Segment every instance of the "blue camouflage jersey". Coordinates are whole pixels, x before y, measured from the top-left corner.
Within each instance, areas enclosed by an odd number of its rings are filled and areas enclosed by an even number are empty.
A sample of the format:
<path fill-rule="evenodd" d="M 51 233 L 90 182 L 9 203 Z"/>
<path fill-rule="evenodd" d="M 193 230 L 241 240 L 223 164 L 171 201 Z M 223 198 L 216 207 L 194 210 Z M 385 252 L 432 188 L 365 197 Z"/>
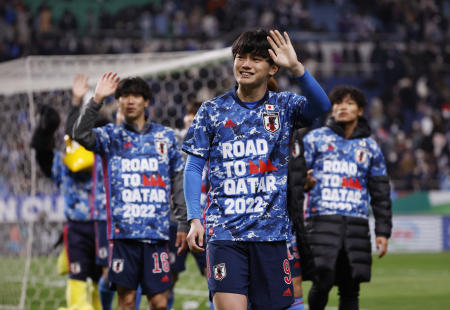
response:
<path fill-rule="evenodd" d="M 207 240 L 258 241 L 270 241 L 287 240 L 289 232 L 289 221 L 286 206 L 287 173 L 289 156 L 289 141 L 295 123 L 302 120 L 302 111 L 307 101 L 305 97 L 289 92 L 275 92 L 267 91 L 264 97 L 251 109 L 241 102 L 235 89 L 202 104 L 184 140 L 183 150 L 188 153 L 209 160 L 209 172 L 210 190 L 208 194 L 209 205 L 205 213 Z"/>
<path fill-rule="evenodd" d="M 124 124 L 120 125 L 109 124 L 103 127 L 93 129 L 96 133 L 96 143 L 94 152 L 102 156 L 102 160 L 106 166 L 105 173 L 105 186 L 107 201 L 107 207 L 108 239 L 130 239 L 169 240 L 169 205 L 171 190 L 171 175 L 183 170 L 184 165 L 173 130 L 155 123 L 151 123 L 148 129 L 142 134 L 128 128 Z"/>
<path fill-rule="evenodd" d="M 92 194 L 90 202 L 90 207 L 92 211 L 93 216 L 93 220 L 100 221 L 106 221 L 107 217 L 106 204 L 106 196 L 104 183 L 103 170 L 102 159 L 99 155 L 95 155 L 93 170 L 92 175 Z"/>
<path fill-rule="evenodd" d="M 382 176 L 387 175 L 383 154 L 375 141 L 370 136 L 352 139 L 346 139 L 336 133 L 328 127 L 322 127 L 308 133 L 304 138 L 304 153 L 308 169 L 314 169 L 313 176 L 317 181 L 316 185 L 311 189 L 306 198 L 306 218 L 318 215 L 333 215 L 337 214 L 364 218 L 368 218 L 369 202 L 368 181 L 369 177 Z"/>
<path fill-rule="evenodd" d="M 91 171 L 84 171 L 75 173 L 69 170 L 69 168 L 63 162 L 63 155 L 60 151 L 55 151 L 52 166 L 52 178 L 53 180 L 61 191 L 61 193 L 64 197 L 65 203 L 65 207 L 64 214 L 68 220 L 79 221 L 87 221 L 92 220 L 92 214 L 89 202 L 92 190 L 92 178 Z"/>

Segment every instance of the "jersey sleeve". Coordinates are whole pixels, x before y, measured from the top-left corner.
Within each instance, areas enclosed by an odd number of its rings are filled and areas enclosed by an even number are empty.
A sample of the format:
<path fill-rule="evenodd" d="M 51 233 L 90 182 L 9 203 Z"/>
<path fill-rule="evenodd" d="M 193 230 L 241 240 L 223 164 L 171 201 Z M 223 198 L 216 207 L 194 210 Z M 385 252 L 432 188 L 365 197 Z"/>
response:
<path fill-rule="evenodd" d="M 371 165 L 369 173 L 369 177 L 386 176 L 387 176 L 387 171 L 383 154 L 381 150 L 378 146 L 374 140 L 372 146 L 374 150 L 374 155 L 371 162 Z"/>
<path fill-rule="evenodd" d="M 207 103 L 202 104 L 195 117 L 187 133 L 182 146 L 182 150 L 189 154 L 201 157 L 205 159 L 209 159 L 210 147 L 210 142 L 212 139 L 209 116 L 207 109 Z"/>
<path fill-rule="evenodd" d="M 176 139 L 175 134 L 171 134 L 171 143 L 172 147 L 171 147 L 169 155 L 170 161 L 170 174 L 172 175 L 183 170 L 184 168 L 184 159 L 183 161 L 182 155 L 179 148 L 179 145 Z"/>
<path fill-rule="evenodd" d="M 54 151 L 54 156 L 52 164 L 51 175 L 52 180 L 53 180 L 58 187 L 61 185 L 62 181 L 62 166 L 63 164 L 60 152 Z"/>
<path fill-rule="evenodd" d="M 110 127 L 107 125 L 108 126 L 98 127 L 93 129 L 93 130 L 96 134 L 96 141 L 95 146 L 93 151 L 101 156 L 106 155 L 110 153 L 111 137 L 111 136 L 108 129 Z"/>
<path fill-rule="evenodd" d="M 304 157 L 305 157 L 306 165 L 308 169 L 311 169 L 313 165 L 315 154 L 315 146 L 312 137 L 313 137 L 312 133 L 310 133 L 306 135 L 303 139 Z"/>

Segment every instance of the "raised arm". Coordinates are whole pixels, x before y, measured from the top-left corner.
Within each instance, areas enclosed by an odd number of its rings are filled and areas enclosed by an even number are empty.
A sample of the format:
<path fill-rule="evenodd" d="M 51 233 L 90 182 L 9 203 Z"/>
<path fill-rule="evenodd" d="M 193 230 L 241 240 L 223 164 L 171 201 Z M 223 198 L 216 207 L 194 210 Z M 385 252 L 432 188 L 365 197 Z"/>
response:
<path fill-rule="evenodd" d="M 329 111 L 331 107 L 328 97 L 325 92 L 312 75 L 308 72 L 300 61 L 298 61 L 297 55 L 288 35 L 285 31 L 282 35 L 278 30 L 271 30 L 270 35 L 267 39 L 272 48 L 268 50 L 271 57 L 278 66 L 287 68 L 295 77 L 308 101 L 303 110 L 303 118 L 311 122 L 321 115 Z"/>
<path fill-rule="evenodd" d="M 80 112 L 80 114 L 73 128 L 73 138 L 89 150 L 93 150 L 96 143 L 96 135 L 93 129 L 98 115 L 98 113 L 105 98 L 114 93 L 119 81 L 119 78 L 116 73 L 109 72 L 104 74 L 97 83 L 94 96 L 87 105 L 83 106 Z"/>

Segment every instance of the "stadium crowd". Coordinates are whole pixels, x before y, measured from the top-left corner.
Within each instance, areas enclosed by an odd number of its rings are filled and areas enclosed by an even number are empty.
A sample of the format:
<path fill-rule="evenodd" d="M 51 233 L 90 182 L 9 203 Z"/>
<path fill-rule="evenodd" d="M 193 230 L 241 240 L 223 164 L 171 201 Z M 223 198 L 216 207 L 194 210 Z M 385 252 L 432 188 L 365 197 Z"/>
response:
<path fill-rule="evenodd" d="M 243 28 L 260 27 L 285 29 L 291 33 L 297 49 L 305 51 L 300 56 L 310 71 L 314 72 L 326 91 L 330 91 L 335 85 L 345 83 L 360 87 L 368 95 L 371 125 L 385 155 L 388 169 L 396 191 L 450 189 L 450 42 L 450 3 L 441 0 L 399 1 L 386 0 L 369 3 L 349 0 L 337 1 L 327 0 L 317 1 L 295 0 L 262 1 L 205 0 L 195 1 L 163 1 L 143 6 L 129 6 L 114 13 L 104 10 L 97 15 L 88 13 L 83 25 L 71 11 L 66 11 L 58 21 L 52 16 L 52 6 L 43 4 L 34 12 L 23 1 L 0 1 L 0 62 L 30 55 L 154 52 L 152 51 L 209 49 L 228 45 Z M 18 132 L 22 134 L 7 139 L 0 149 L 0 163 L 5 186 L 15 193 L 29 192 L 31 175 L 29 148 L 30 138 L 27 99 L 24 95 L 0 96 L 1 121 L 0 132 Z M 155 95 L 166 99 L 157 98 L 157 102 L 168 103 L 163 107 L 154 105 L 154 113 L 164 124 L 181 128 L 184 103 L 190 98 L 203 94 L 202 98 L 216 95 L 234 83 L 225 77 L 231 68 L 229 63 L 220 67 L 198 68 L 196 77 L 183 72 L 180 78 L 154 78 L 151 82 Z M 62 102 L 69 96 L 65 90 L 34 95 L 37 107 L 48 100 Z M 292 87 L 293 81 L 281 72 L 277 77 L 281 89 Z M 342 48 L 330 51 L 326 42 L 339 42 Z M 323 63 L 332 65 L 330 73 L 323 69 Z M 369 54 L 364 53 L 364 43 L 370 44 Z M 185 83 L 193 77 L 194 83 Z"/>

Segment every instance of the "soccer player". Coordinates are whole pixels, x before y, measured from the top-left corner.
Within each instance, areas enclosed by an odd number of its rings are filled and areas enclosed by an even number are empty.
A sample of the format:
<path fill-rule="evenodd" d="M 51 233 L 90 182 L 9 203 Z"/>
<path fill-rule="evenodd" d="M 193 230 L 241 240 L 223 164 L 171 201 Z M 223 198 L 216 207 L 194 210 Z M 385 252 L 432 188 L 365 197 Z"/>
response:
<path fill-rule="evenodd" d="M 141 284 L 142 293 L 146 295 L 151 309 L 166 309 L 168 292 L 171 285 L 171 277 L 168 252 L 170 199 L 172 191 L 174 208 L 185 208 L 183 196 L 176 193 L 181 193 L 183 169 L 184 165 L 173 130 L 150 121 L 145 112 L 151 97 L 151 90 L 146 81 L 138 77 L 127 78 L 119 81 L 116 73 L 105 73 L 97 83 L 94 96 L 88 104 L 84 106 L 74 129 L 74 137 L 83 145 L 101 156 L 107 167 L 105 176 L 106 184 L 108 219 L 108 236 L 111 241 L 111 260 L 108 279 L 117 286 L 119 309 L 135 309 L 136 287 Z M 124 122 L 120 125 L 113 124 L 93 129 L 93 122 L 105 98 L 113 93 L 124 116 Z M 187 248 L 186 241 L 186 232 L 179 231 L 177 235 L 180 253 Z M 177 212 L 179 222 L 186 219 L 186 212 Z"/>
<path fill-rule="evenodd" d="M 65 214 L 67 221 L 64 231 L 64 239 L 67 253 L 70 264 L 69 269 L 69 277 L 66 290 L 67 306 L 71 309 L 101 309 L 100 301 L 97 288 L 97 283 L 101 275 L 101 267 L 95 264 L 95 252 L 94 224 L 89 202 L 92 192 L 92 174 L 98 171 L 93 171 L 92 162 L 88 158 L 94 155 L 90 152 L 77 150 L 76 143 L 70 139 L 73 124 L 78 114 L 83 95 L 87 90 L 85 83 L 86 77 L 79 73 L 74 79 L 72 90 L 72 105 L 67 117 L 66 126 L 67 141 L 74 152 L 65 154 L 54 150 L 54 134 L 59 124 L 59 116 L 53 108 L 46 106 L 42 108 L 39 124 L 33 135 L 32 144 L 36 151 L 36 159 L 45 175 L 52 178 L 60 189 L 65 199 Z M 94 290 L 88 290 L 88 277 L 94 281 Z M 107 122 L 97 117 L 94 121 L 103 125 Z M 78 168 L 74 163 L 84 165 Z M 87 291 L 91 292 L 89 297 Z"/>
<path fill-rule="evenodd" d="M 309 193 L 305 213 L 307 239 L 311 247 L 315 268 L 315 277 L 308 297 L 309 309 L 314 310 L 325 309 L 330 289 L 336 283 L 340 295 L 339 310 L 353 310 L 359 308 L 358 301 L 360 282 L 370 281 L 371 267 L 371 249 L 369 225 L 369 200 L 375 219 L 376 246 L 381 259 L 387 252 L 388 240 L 391 233 L 392 219 L 389 181 L 382 152 L 375 141 L 370 137 L 371 131 L 367 121 L 363 116 L 366 100 L 365 96 L 359 89 L 349 86 L 338 86 L 329 94 L 332 107 L 331 117 L 325 126 L 310 132 L 304 137 L 304 150 L 308 168 L 313 170 L 313 176 L 316 180 L 316 184 Z"/>
<path fill-rule="evenodd" d="M 286 245 L 290 227 L 286 204 L 287 173 L 289 154 L 289 141 L 293 130 L 303 121 L 311 121 L 329 110 L 330 103 L 323 90 L 299 61 L 287 33 L 282 34 L 278 31 L 255 30 L 243 32 L 233 44 L 232 51 L 234 62 L 233 71 L 238 87 L 202 104 L 184 140 L 183 149 L 188 155 L 185 171 L 185 194 L 190 224 L 188 241 L 191 251 L 202 251 L 204 229 L 200 221 L 201 213 L 200 197 L 201 191 L 201 176 L 205 162 L 209 161 L 208 177 L 210 182 L 209 205 L 206 211 L 207 261 L 208 286 L 212 294 L 215 309 L 230 309 L 245 310 L 250 302 L 252 309 L 285 309 L 293 303 L 291 278 Z M 306 97 L 289 92 L 272 92 L 267 89 L 268 80 L 278 71 L 279 67 L 287 68 L 295 77 Z"/>

